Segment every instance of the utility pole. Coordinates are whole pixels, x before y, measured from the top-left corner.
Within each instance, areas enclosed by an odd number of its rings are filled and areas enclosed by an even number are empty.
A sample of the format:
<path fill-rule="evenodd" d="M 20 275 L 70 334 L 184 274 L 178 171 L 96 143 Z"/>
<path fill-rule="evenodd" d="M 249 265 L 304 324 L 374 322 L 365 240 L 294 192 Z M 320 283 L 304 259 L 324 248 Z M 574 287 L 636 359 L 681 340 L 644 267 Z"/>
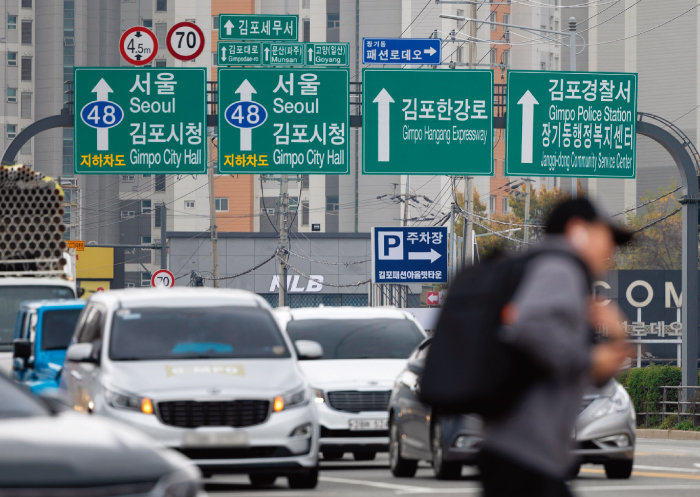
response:
<path fill-rule="evenodd" d="M 570 61 L 570 71 L 576 71 L 576 55 L 577 50 L 576 45 L 577 27 L 577 23 L 576 18 L 572 16 L 569 19 L 569 39 Z M 578 182 L 578 178 L 572 176 L 572 198 L 577 199 Z"/>
<path fill-rule="evenodd" d="M 473 184 L 473 177 L 465 177 L 464 197 L 465 205 L 465 209 L 467 213 L 467 219 L 465 219 L 464 224 L 462 254 L 462 265 L 473 265 L 473 248 L 472 244 L 473 232 L 473 215 L 474 211 Z"/>
<path fill-rule="evenodd" d="M 211 245 L 212 263 L 213 285 L 215 288 L 219 288 L 219 267 L 218 244 L 218 237 L 216 221 L 215 196 L 214 179 L 214 172 L 215 162 L 211 161 L 207 169 L 207 175 L 209 195 L 210 227 L 210 235 Z"/>
<path fill-rule="evenodd" d="M 452 201 L 450 209 L 450 217 L 449 240 L 449 260 L 448 283 L 451 283 L 452 279 L 456 273 L 456 251 L 457 245 L 456 241 L 455 224 L 456 219 L 455 219 L 457 210 L 454 202 Z"/>
<path fill-rule="evenodd" d="M 404 200 L 403 224 L 404 227 L 408 225 L 409 203 L 410 187 L 410 176 L 406 174 L 406 184 Z"/>
<path fill-rule="evenodd" d="M 279 235 L 278 258 L 278 277 L 279 281 L 278 298 L 278 307 L 282 307 L 287 305 L 287 263 L 289 255 L 288 216 L 288 208 L 289 204 L 288 193 L 288 175 L 281 175 L 280 186 L 280 197 L 281 203 L 279 219 Z"/>
<path fill-rule="evenodd" d="M 161 262 L 161 269 L 167 269 L 167 247 L 166 243 L 167 229 L 167 223 L 166 206 L 165 202 L 162 202 L 160 208 L 160 214 L 161 242 L 160 246 Z"/>

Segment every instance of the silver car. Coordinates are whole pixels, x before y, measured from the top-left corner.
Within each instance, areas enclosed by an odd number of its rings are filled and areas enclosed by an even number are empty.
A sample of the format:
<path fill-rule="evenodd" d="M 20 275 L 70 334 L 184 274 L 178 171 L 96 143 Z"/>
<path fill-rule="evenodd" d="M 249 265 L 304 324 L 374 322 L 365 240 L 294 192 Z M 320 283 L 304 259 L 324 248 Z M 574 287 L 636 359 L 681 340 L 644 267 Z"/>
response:
<path fill-rule="evenodd" d="M 280 476 L 287 476 L 291 488 L 313 488 L 317 485 L 319 427 L 310 389 L 297 366 L 296 356 L 312 358 L 321 354 L 319 344 L 303 342 L 293 345 L 281 331 L 268 305 L 261 297 L 246 291 L 192 288 L 118 290 L 98 293 L 91 297 L 79 319 L 72 344 L 67 351 L 61 385 L 75 409 L 119 420 L 139 429 L 194 460 L 204 474 L 246 472 L 254 485 L 270 485 Z"/>

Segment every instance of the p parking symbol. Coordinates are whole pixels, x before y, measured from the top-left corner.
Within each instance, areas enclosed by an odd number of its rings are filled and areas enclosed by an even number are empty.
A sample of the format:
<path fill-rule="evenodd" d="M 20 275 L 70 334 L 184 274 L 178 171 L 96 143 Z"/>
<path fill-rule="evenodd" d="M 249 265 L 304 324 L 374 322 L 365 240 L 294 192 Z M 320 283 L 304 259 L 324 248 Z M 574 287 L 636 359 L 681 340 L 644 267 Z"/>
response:
<path fill-rule="evenodd" d="M 403 241 L 403 232 L 399 231 L 379 231 L 378 233 L 379 250 L 378 259 L 383 260 L 404 260 Z"/>

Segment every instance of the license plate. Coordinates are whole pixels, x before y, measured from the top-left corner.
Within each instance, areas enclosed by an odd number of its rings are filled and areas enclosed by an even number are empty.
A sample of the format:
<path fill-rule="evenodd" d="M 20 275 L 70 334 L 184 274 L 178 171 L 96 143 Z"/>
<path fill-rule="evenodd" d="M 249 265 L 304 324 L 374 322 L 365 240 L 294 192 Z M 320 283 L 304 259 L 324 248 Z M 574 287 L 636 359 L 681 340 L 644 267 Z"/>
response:
<path fill-rule="evenodd" d="M 224 432 L 208 431 L 206 432 L 193 431 L 187 432 L 183 435 L 183 445 L 193 447 L 235 447 L 246 446 L 248 442 L 246 434 L 242 432 Z"/>
<path fill-rule="evenodd" d="M 352 431 L 373 431 L 388 430 L 388 419 L 351 419 L 349 422 L 349 429 Z"/>

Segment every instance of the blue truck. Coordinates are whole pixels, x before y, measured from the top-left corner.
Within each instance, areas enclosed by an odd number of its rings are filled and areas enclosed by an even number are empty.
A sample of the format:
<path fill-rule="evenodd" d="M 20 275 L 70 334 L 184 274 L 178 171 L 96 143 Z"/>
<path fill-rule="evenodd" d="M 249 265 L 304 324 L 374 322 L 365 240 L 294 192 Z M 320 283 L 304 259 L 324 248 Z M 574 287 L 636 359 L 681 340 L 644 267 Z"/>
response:
<path fill-rule="evenodd" d="M 54 300 L 24 301 L 20 305 L 14 328 L 13 357 L 13 376 L 16 381 L 26 384 L 35 394 L 45 389 L 58 387 L 58 378 L 63 366 L 66 350 L 72 339 L 73 331 L 86 301 L 79 299 L 56 299 Z"/>

